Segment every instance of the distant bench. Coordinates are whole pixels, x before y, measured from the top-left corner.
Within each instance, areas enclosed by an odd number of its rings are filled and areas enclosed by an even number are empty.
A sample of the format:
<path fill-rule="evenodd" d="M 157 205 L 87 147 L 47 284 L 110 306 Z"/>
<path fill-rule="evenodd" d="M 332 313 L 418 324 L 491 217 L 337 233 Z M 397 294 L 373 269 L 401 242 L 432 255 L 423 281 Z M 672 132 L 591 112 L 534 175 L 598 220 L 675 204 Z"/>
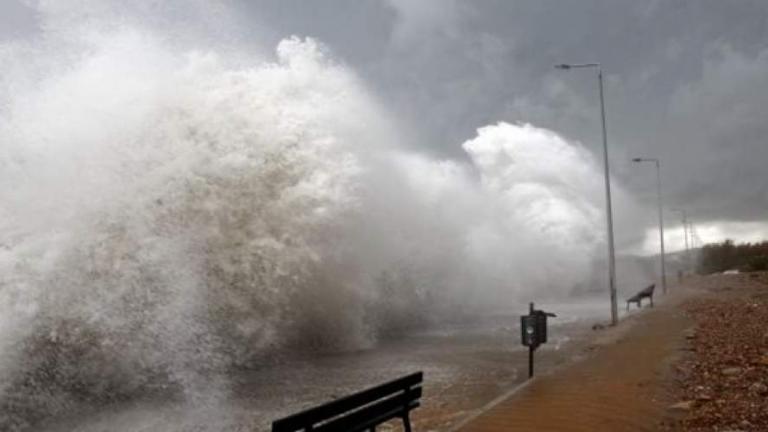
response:
<path fill-rule="evenodd" d="M 405 432 L 411 432 L 411 427 L 409 413 L 420 405 L 419 400 L 422 395 L 423 372 L 418 372 L 398 379 L 295 414 L 273 422 L 272 427 L 272 432 L 290 432 L 301 431 L 324 432 L 342 432 L 375 431 L 376 426 L 395 418 L 401 418 Z"/>
<path fill-rule="evenodd" d="M 629 309 L 630 303 L 635 303 L 638 305 L 638 309 L 642 307 L 642 298 L 649 298 L 651 307 L 653 307 L 653 297 L 655 286 L 655 284 L 651 284 L 651 285 L 647 287 L 628 299 L 627 300 L 627 312 Z"/>

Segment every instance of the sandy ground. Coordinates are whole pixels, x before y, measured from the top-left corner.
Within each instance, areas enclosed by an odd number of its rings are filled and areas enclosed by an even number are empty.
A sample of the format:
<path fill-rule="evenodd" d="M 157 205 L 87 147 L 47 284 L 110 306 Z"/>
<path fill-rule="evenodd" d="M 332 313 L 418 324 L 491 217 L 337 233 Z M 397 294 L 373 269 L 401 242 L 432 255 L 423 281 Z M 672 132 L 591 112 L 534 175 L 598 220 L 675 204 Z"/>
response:
<path fill-rule="evenodd" d="M 414 412 L 414 430 L 478 432 L 493 431 L 654 431 L 659 430 L 756 432 L 768 429 L 768 275 L 764 274 L 689 278 L 684 285 L 671 287 L 669 295 L 657 297 L 656 308 L 635 309 L 616 327 L 592 331 L 590 327 L 604 316 L 606 303 L 602 297 L 579 304 L 541 305 L 560 314 L 552 323 L 549 342 L 537 352 L 537 378 L 526 382 L 527 351 L 519 345 L 518 313 L 487 317 L 471 324 L 445 327 L 358 352 L 295 359 L 233 376 L 231 397 L 212 407 L 189 406 L 170 400 L 143 400 L 85 411 L 41 425 L 37 430 L 48 432 L 253 431 L 268 430 L 271 420 L 417 370 L 425 371 L 425 393 L 422 407 Z M 401 430 L 397 423 L 379 430 Z"/>
<path fill-rule="evenodd" d="M 534 379 L 509 396 L 488 407 L 480 414 L 462 423 L 457 429 L 464 432 L 517 431 L 676 431 L 696 432 L 713 431 L 746 432 L 768 431 L 768 289 L 768 273 L 690 277 L 683 286 L 678 286 L 654 309 L 625 319 L 618 327 L 601 332 L 587 348 L 583 359 Z"/>
<path fill-rule="evenodd" d="M 458 429 L 464 432 L 510 431 L 612 431 L 654 431 L 667 419 L 667 408 L 674 400 L 674 377 L 673 364 L 679 360 L 685 339 L 684 332 L 691 323 L 679 305 L 693 294 L 689 286 L 675 288 L 654 308 L 624 320 L 618 327 L 602 331 L 584 351 L 581 360 L 569 366 L 538 377 L 513 395 L 491 407 Z"/>
<path fill-rule="evenodd" d="M 704 403 L 694 400 L 686 410 L 670 409 L 698 387 L 692 373 L 681 375 L 681 368 L 690 371 L 696 369 L 689 363 L 697 358 L 691 343 L 705 340 L 690 337 L 699 322 L 691 307 L 702 300 L 727 298 L 743 300 L 740 281 L 755 282 L 748 277 L 692 278 L 682 286 L 673 286 L 667 296 L 658 295 L 655 308 L 634 309 L 617 327 L 594 330 L 589 329 L 605 311 L 605 299 L 582 304 L 544 305 L 544 309 L 563 312 L 552 324 L 550 342 L 537 352 L 537 378 L 526 382 L 527 351 L 519 345 L 518 314 L 493 317 L 471 325 L 441 328 L 361 352 L 297 359 L 237 376 L 232 384 L 233 395 L 220 406 L 208 410 L 192 409 L 167 401 L 142 401 L 79 414 L 67 419 L 59 419 L 39 429 L 48 432 L 207 431 L 268 431 L 271 420 L 416 370 L 425 371 L 425 392 L 422 407 L 414 412 L 414 430 L 421 431 L 637 431 L 679 430 L 690 425 Z M 378 430 L 402 430 L 397 422 Z M 689 428 L 694 431 L 727 429 Z M 763 430 L 739 428 L 744 432 Z"/>

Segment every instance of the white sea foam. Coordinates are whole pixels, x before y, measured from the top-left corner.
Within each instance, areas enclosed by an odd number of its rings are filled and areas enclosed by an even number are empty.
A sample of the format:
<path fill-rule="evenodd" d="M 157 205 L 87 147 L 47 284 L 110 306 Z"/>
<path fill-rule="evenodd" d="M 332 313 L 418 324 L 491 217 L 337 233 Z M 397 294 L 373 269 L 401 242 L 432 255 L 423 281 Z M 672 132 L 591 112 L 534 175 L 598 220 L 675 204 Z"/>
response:
<path fill-rule="evenodd" d="M 16 58 L 22 63 L 0 82 L 6 102 L 0 113 L 0 342 L 0 426 L 22 430 L 37 420 L 86 404 L 97 404 L 154 392 L 180 394 L 192 406 L 220 406 L 228 395 L 227 373 L 234 367 L 259 366 L 266 358 L 287 350 L 359 348 L 374 343 L 380 335 L 452 316 L 468 308 L 512 304 L 535 292 L 554 296 L 589 278 L 594 255 L 601 252 L 600 179 L 593 161 L 580 145 L 532 125 L 501 123 L 480 128 L 476 137 L 463 144 L 467 160 L 441 160 L 403 148 L 397 127 L 355 74 L 337 61 L 316 40 L 293 37 L 281 41 L 273 58 L 231 63 L 226 56 L 210 50 L 183 50 L 145 30 L 123 27 L 60 40 L 56 30 L 36 43 L 8 43 L 0 49 L 3 61 Z"/>

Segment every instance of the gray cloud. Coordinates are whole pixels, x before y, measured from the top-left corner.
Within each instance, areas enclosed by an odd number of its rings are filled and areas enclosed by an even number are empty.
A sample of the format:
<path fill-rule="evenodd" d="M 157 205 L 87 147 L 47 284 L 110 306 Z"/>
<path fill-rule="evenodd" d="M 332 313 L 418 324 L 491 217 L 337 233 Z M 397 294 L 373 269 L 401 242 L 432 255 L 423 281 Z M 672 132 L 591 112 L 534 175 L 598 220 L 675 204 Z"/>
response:
<path fill-rule="evenodd" d="M 765 58 L 768 4 L 761 1 L 720 2 L 715 0 L 666 2 L 606 1 L 573 2 L 526 0 L 522 1 L 448 2 L 385 2 L 395 10 L 394 17 L 382 9 L 372 32 L 358 32 L 355 21 L 334 21 L 332 12 L 325 16 L 330 32 L 315 24 L 312 32 L 353 65 L 415 134 L 414 145 L 434 154 L 462 158 L 459 143 L 473 135 L 475 127 L 498 120 L 529 121 L 579 139 L 598 155 L 600 150 L 595 77 L 586 71 L 565 74 L 551 68 L 553 64 L 565 61 L 600 61 L 606 69 L 610 142 L 615 175 L 652 205 L 653 184 L 651 175 L 626 161 L 636 155 L 663 157 L 669 204 L 679 207 L 689 207 L 699 220 L 760 220 L 765 213 L 768 178 L 761 173 L 768 147 L 764 140 L 768 127 L 762 125 L 761 109 L 768 100 L 767 72 Z M 380 10 L 381 2 L 361 2 L 339 9 Z M 336 9 L 325 2 L 328 11 Z M 292 12 L 301 17 L 300 8 Z"/>
<path fill-rule="evenodd" d="M 558 0 L 487 0 L 482 2 L 379 0 L 240 0 L 216 2 L 218 10 L 232 10 L 229 28 L 214 25 L 220 21 L 200 19 L 212 10 L 209 2 L 163 2 L 133 2 L 121 9 L 121 18 L 130 17 L 196 27 L 199 37 L 221 40 L 267 48 L 289 34 L 314 36 L 327 45 L 336 58 L 352 67 L 387 106 L 407 132 L 410 147 L 443 157 L 464 158 L 460 144 L 474 135 L 475 128 L 498 121 L 528 121 L 582 141 L 594 153 L 600 155 L 595 76 L 587 71 L 565 73 L 552 69 L 553 64 L 568 61 L 600 61 L 607 75 L 608 124 L 615 176 L 650 206 L 654 203 L 651 173 L 627 162 L 632 155 L 657 156 L 663 159 L 669 206 L 690 208 L 699 221 L 758 221 L 766 214 L 768 182 L 762 166 L 768 155 L 768 123 L 763 120 L 768 94 L 768 2 L 757 0 L 726 2 L 720 0 L 678 1 L 590 0 L 569 3 Z M 0 38 L 7 39 L 30 32 L 37 24 L 24 4 L 13 0 L 0 5 L 5 29 Z M 43 2 L 49 9 L 64 10 L 91 2 Z"/>
<path fill-rule="evenodd" d="M 35 26 L 35 13 L 34 9 L 21 2 L 11 0 L 0 5 L 0 40 L 10 40 L 27 36 Z"/>

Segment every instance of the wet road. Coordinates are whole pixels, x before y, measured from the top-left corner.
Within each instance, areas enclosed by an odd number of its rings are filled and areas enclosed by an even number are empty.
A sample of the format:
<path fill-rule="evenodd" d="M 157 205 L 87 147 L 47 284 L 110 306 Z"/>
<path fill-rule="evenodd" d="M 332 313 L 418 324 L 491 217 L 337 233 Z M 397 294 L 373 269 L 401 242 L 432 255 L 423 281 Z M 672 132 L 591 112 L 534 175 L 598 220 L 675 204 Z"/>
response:
<path fill-rule="evenodd" d="M 672 380 L 671 363 L 680 355 L 683 339 L 683 331 L 690 326 L 689 320 L 677 305 L 688 296 L 687 292 L 676 291 L 665 303 L 643 314 L 601 334 L 590 346 L 592 352 L 587 359 L 555 374 L 538 378 L 506 400 L 501 402 L 460 429 L 461 432 L 533 431 L 550 432 L 655 432 L 667 414 L 666 407 L 670 405 L 669 384 Z"/>
<path fill-rule="evenodd" d="M 65 419 L 59 419 L 38 430 L 46 432 L 80 431 L 84 432 L 213 431 L 242 431 L 267 430 L 272 420 L 310 406 L 419 370 L 425 372 L 425 393 L 423 406 L 415 412 L 414 419 L 417 430 L 444 430 L 473 414 L 487 403 L 523 381 L 527 373 L 527 351 L 519 343 L 519 315 L 515 313 L 479 317 L 471 322 L 418 333 L 397 341 L 384 343 L 367 350 L 287 360 L 264 369 L 239 372 L 231 380 L 227 397 L 195 404 L 161 400 L 144 400 L 81 412 Z M 542 309 L 558 312 L 558 318 L 551 320 L 550 343 L 537 350 L 537 370 L 542 372 L 570 361 L 576 353 L 576 348 L 591 334 L 590 325 L 606 317 L 607 305 L 599 299 L 559 304 L 541 304 Z M 527 306 L 520 305 L 520 313 L 527 313 Z"/>

